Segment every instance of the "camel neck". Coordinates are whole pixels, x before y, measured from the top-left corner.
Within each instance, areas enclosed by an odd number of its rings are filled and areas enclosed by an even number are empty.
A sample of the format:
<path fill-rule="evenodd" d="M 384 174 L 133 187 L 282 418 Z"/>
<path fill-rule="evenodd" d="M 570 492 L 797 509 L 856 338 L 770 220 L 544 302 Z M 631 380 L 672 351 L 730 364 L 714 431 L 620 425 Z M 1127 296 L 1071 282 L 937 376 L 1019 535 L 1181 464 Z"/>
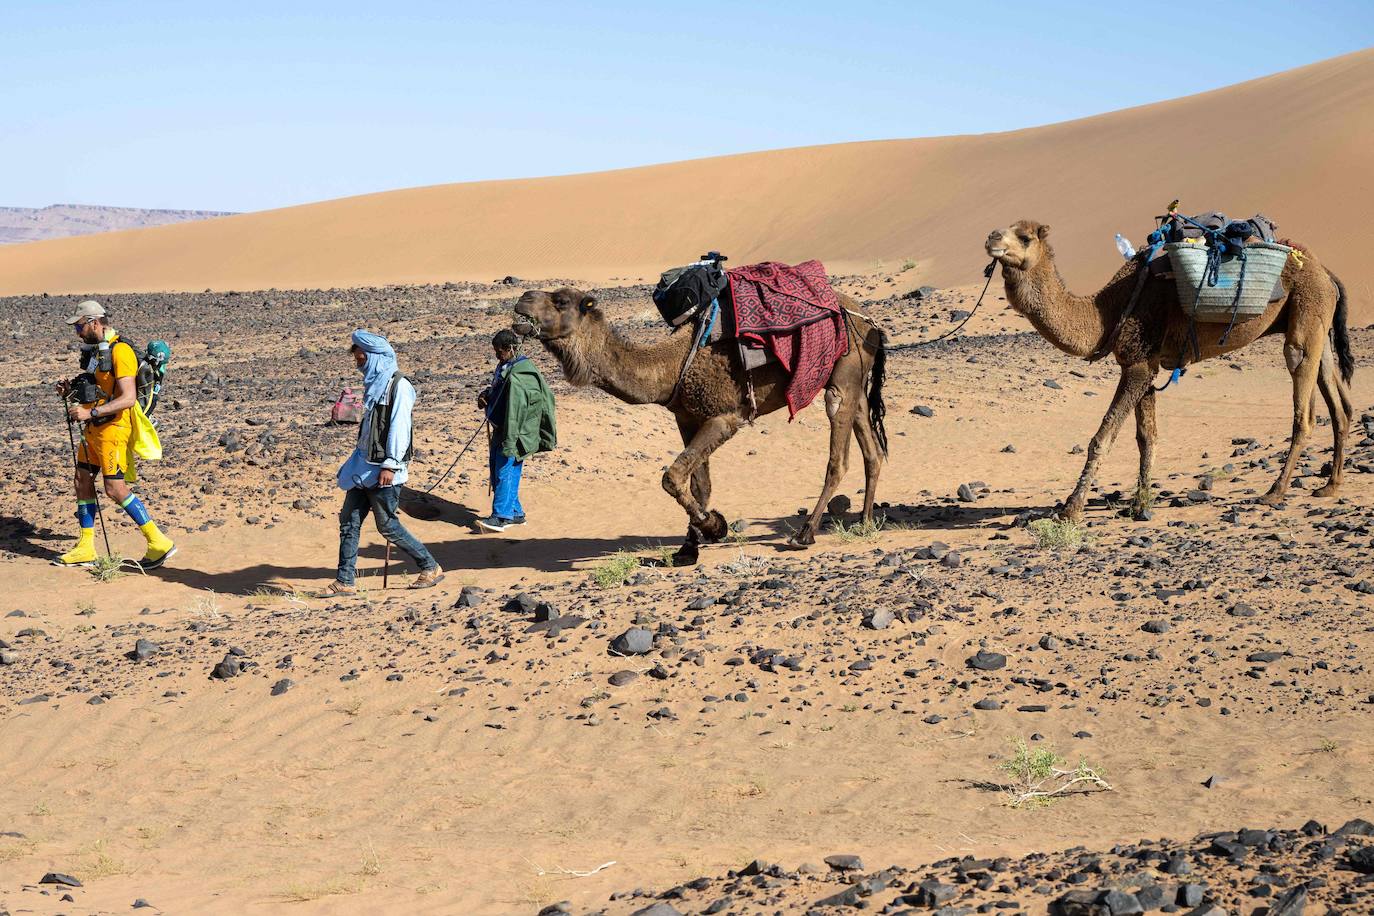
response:
<path fill-rule="evenodd" d="M 677 333 L 656 344 L 638 345 L 625 339 L 598 314 L 584 321 L 579 333 L 547 342 L 548 348 L 559 361 L 569 382 L 576 386 L 592 385 L 629 404 L 667 403 L 671 397 L 690 342 L 691 333 Z"/>
<path fill-rule="evenodd" d="M 1004 269 L 1003 274 L 1009 303 L 1028 318 L 1037 331 L 1059 349 L 1074 356 L 1087 357 L 1098 345 L 1108 330 L 1107 310 L 1096 296 L 1076 295 L 1068 290 L 1052 258 L 1046 257 L 1030 270 Z"/>

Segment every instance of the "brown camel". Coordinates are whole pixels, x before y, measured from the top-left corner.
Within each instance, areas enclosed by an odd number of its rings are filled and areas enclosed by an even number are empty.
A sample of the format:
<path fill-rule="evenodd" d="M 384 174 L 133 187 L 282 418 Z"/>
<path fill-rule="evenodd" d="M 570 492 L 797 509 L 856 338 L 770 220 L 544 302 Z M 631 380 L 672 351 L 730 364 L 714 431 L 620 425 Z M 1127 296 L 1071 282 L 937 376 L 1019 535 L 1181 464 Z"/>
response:
<path fill-rule="evenodd" d="M 728 534 L 722 514 L 708 508 L 711 492 L 709 462 L 712 454 L 750 420 L 752 414 L 745 374 L 732 342 L 722 341 L 702 348 L 681 376 L 693 340 L 692 326 L 684 326 L 659 342 L 641 346 L 624 339 L 609 323 L 593 296 L 568 286 L 551 292 L 526 291 L 515 307 L 515 331 L 538 338 L 559 361 L 569 382 L 575 386 L 593 385 L 630 404 L 659 404 L 674 413 L 685 447 L 663 474 L 662 486 L 689 514 L 687 539 L 674 558 L 679 566 L 696 562 L 699 544 L 720 541 Z M 829 455 L 822 492 L 804 527 L 791 538 L 792 545 L 812 545 L 831 496 L 847 468 L 851 432 L 864 458 L 865 484 L 863 519 L 871 521 L 878 478 L 887 443 L 883 424 L 884 334 L 869 320 L 853 312 L 854 301 L 840 293 L 850 341 L 848 352 L 836 362 L 823 392 L 830 423 Z M 757 416 L 785 407 L 788 375 L 774 362 L 752 372 Z"/>
<path fill-rule="evenodd" d="M 1293 423 L 1290 447 L 1282 471 L 1262 501 L 1271 506 L 1284 499 L 1295 464 L 1313 427 L 1314 387 L 1319 387 L 1330 412 L 1335 440 L 1329 480 L 1315 495 L 1336 496 L 1342 481 L 1345 441 L 1354 414 L 1348 384 L 1355 368 L 1347 330 L 1347 296 L 1342 283 L 1307 250 L 1297 246 L 1303 259 L 1289 258 L 1281 277 L 1286 296 L 1270 305 L 1263 315 L 1236 324 L 1222 345 L 1226 325 L 1197 324 L 1197 338 L 1202 360 L 1239 349 L 1268 334 L 1285 334 L 1284 356 L 1293 381 Z M 1140 462 L 1135 508 L 1138 517 L 1148 505 L 1151 463 L 1156 435 L 1154 379 L 1160 368 L 1173 369 L 1199 360 L 1189 346 L 1190 321 L 1181 309 L 1173 280 L 1150 279 L 1111 349 L 1123 372 L 1110 406 L 1087 451 L 1087 460 L 1076 486 L 1061 510 L 1065 520 L 1079 521 L 1101 459 L 1111 447 L 1127 416 L 1135 411 Z M 1001 264 L 1008 304 L 1029 319 L 1038 332 L 1062 351 L 1085 359 L 1104 341 L 1125 309 L 1136 281 L 1137 262 L 1126 263 L 1103 289 L 1091 296 L 1075 295 L 1066 289 L 1047 239 L 1049 226 L 1025 220 L 989 233 L 984 248 Z"/>

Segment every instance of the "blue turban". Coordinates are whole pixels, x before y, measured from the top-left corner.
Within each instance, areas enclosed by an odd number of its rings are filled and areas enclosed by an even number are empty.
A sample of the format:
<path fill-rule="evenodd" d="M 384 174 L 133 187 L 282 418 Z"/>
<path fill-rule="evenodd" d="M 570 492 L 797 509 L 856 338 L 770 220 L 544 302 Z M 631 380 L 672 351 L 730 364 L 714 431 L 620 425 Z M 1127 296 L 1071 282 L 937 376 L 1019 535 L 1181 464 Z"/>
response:
<path fill-rule="evenodd" d="M 369 410 L 384 396 L 392 376 L 398 371 L 398 364 L 394 350 L 384 337 L 360 329 L 354 331 L 351 338 L 353 345 L 366 354 L 366 361 L 361 370 L 364 377 L 364 407 Z"/>

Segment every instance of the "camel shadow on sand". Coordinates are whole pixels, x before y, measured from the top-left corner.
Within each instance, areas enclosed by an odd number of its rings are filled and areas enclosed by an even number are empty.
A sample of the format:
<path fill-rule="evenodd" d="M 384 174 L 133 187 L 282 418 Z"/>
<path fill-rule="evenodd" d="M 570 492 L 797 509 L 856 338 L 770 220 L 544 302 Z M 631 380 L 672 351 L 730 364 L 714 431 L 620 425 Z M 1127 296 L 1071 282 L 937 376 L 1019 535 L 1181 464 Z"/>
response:
<path fill-rule="evenodd" d="M 948 505 L 935 504 L 915 505 L 890 504 L 875 509 L 874 514 L 889 529 L 937 534 L 942 531 L 951 531 L 975 528 L 1010 529 L 1019 514 L 1029 511 L 1047 511 L 1020 506 Z M 763 540 L 779 539 L 775 545 L 779 550 L 795 551 L 784 542 L 804 524 L 804 515 L 789 515 L 769 520 L 758 520 L 752 524 L 762 526 L 769 532 Z M 861 519 L 857 513 L 848 513 L 830 521 L 822 530 L 818 545 L 823 547 L 837 520 L 848 526 L 858 525 Z M 881 543 L 881 535 L 871 543 Z M 750 538 L 751 543 L 760 539 Z"/>

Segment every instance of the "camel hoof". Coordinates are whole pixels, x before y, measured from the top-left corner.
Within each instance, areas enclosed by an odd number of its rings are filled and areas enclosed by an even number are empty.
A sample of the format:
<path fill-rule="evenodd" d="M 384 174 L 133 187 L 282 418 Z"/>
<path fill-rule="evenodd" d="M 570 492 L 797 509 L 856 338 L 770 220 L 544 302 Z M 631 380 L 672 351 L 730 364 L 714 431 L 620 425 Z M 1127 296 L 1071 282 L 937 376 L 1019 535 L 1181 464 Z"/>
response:
<path fill-rule="evenodd" d="M 1338 495 L 1339 490 L 1339 486 L 1331 482 L 1313 491 L 1313 496 L 1320 497 L 1334 497 Z"/>
<path fill-rule="evenodd" d="M 681 547 L 672 556 L 672 563 L 673 567 L 686 567 L 696 565 L 699 560 L 699 551 L 695 545 L 685 544 Z"/>
<path fill-rule="evenodd" d="M 719 511 L 711 510 L 708 514 L 704 523 L 695 526 L 700 535 L 702 543 L 716 543 L 725 539 L 729 531 L 726 519 Z"/>
<path fill-rule="evenodd" d="M 1284 494 L 1271 491 L 1256 500 L 1257 504 L 1269 507 L 1274 507 L 1278 506 L 1284 502 Z"/>
<path fill-rule="evenodd" d="M 795 549 L 805 549 L 815 544 L 815 534 L 808 528 L 796 533 L 787 539 L 786 546 Z"/>

